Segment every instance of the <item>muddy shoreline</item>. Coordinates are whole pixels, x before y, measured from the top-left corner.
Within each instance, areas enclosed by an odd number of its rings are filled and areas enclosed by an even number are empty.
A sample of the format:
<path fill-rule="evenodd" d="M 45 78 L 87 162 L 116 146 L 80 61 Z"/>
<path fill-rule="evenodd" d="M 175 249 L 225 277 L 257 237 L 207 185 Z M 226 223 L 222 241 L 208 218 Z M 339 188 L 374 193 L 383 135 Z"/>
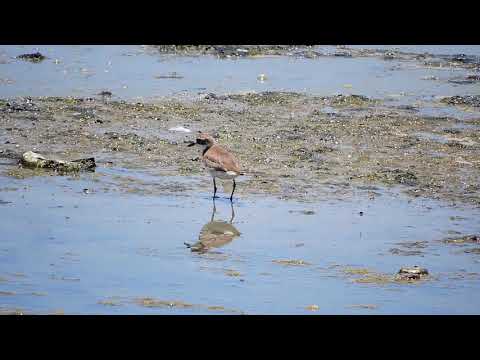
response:
<path fill-rule="evenodd" d="M 479 185 L 480 173 L 480 119 L 459 120 L 454 118 L 421 116 L 411 107 L 388 107 L 381 101 L 356 95 L 323 97 L 287 92 L 266 92 L 228 95 L 203 94 L 194 99 L 166 99 L 152 103 L 118 101 L 102 96 L 87 98 L 67 98 L 57 97 L 0 99 L 0 157 L 4 165 L 2 174 L 19 178 L 35 175 L 52 175 L 49 171 L 24 169 L 15 164 L 23 152 L 31 151 L 68 160 L 94 156 L 100 166 L 111 166 L 129 169 L 148 169 L 157 175 L 203 176 L 198 149 L 185 146 L 198 130 L 211 132 L 220 143 L 236 153 L 246 173 L 237 190 L 240 195 L 266 194 L 285 199 L 316 201 L 328 196 L 347 199 L 355 189 L 369 187 L 373 197 L 376 186 L 397 187 L 412 197 L 425 197 L 478 207 L 480 203 Z M 188 133 L 168 130 L 179 126 L 192 130 Z M 210 188 L 206 181 L 202 186 Z"/>
<path fill-rule="evenodd" d="M 152 51 L 157 51 L 162 54 L 169 54 L 177 56 L 215 56 L 219 58 L 256 58 L 270 56 L 287 56 L 313 59 L 321 57 L 347 57 L 352 58 L 375 57 L 385 60 L 393 60 L 412 61 L 417 62 L 420 66 L 436 68 L 448 67 L 455 68 L 465 68 L 474 71 L 480 70 L 480 56 L 475 55 L 457 54 L 433 54 L 426 52 L 421 54 L 407 51 L 384 49 L 356 48 L 342 45 L 334 46 L 306 45 L 148 45 L 147 48 Z"/>

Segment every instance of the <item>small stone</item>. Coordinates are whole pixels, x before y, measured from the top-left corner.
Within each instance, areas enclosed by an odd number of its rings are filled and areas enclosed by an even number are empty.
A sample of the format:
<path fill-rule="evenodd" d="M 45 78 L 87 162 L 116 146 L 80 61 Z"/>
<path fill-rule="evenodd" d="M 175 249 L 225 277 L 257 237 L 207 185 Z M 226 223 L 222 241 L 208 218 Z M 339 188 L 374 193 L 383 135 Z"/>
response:
<path fill-rule="evenodd" d="M 429 273 L 427 269 L 419 267 L 420 266 L 415 266 L 411 267 L 405 267 L 401 268 L 395 278 L 395 280 L 418 280 L 425 276 L 429 275 Z"/>

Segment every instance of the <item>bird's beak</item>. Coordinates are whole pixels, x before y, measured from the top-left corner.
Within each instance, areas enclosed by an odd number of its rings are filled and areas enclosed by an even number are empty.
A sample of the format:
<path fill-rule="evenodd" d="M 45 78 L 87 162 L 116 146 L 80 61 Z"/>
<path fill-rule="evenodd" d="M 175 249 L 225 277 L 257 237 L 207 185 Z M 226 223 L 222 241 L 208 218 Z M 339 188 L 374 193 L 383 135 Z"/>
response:
<path fill-rule="evenodd" d="M 186 146 L 190 147 L 193 146 L 197 143 L 196 142 L 192 142 L 188 145 Z"/>

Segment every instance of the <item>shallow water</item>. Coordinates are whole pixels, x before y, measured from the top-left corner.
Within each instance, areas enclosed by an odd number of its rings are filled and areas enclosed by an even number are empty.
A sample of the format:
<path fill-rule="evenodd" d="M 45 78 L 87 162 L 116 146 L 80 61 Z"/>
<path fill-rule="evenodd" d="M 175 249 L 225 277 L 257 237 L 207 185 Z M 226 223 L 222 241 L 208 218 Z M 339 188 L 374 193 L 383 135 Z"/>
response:
<path fill-rule="evenodd" d="M 104 183 L 95 181 L 93 175 L 83 175 L 79 180 L 66 177 L 38 177 L 22 180 L 0 178 L 0 216 L 3 220 L 0 247 L 0 298 L 0 308 L 19 308 L 28 313 L 49 313 L 60 310 L 69 314 L 137 314 L 141 313 L 176 314 L 200 313 L 295 314 L 310 313 L 371 314 L 480 314 L 479 291 L 480 257 L 462 252 L 468 247 L 446 245 L 437 241 L 455 232 L 476 233 L 480 226 L 478 210 L 453 208 L 437 202 L 424 200 L 410 201 L 400 194 L 378 190 L 374 200 L 369 199 L 366 190 L 355 190 L 349 201 L 333 200 L 306 203 L 251 196 L 235 198 L 233 226 L 242 234 L 225 245 L 203 254 L 191 252 L 183 243 L 195 243 L 203 226 L 211 221 L 213 206 L 211 194 L 192 191 L 154 196 L 131 194 L 113 185 L 103 191 Z M 420 265 L 428 269 L 434 279 L 417 284 L 357 284 L 342 272 L 343 267 L 364 268 L 392 275 L 403 266 Z M 157 183 L 172 181 L 169 177 L 157 177 L 140 172 L 99 168 L 105 182 L 115 176 L 126 176 Z M 388 249 L 402 247 L 395 244 L 405 241 L 429 241 L 421 256 L 401 256 L 391 254 Z M 196 306 L 186 308 L 171 306 L 149 308 L 135 303 L 136 298 L 153 298 L 165 301 L 182 301 Z M 221 198 L 215 201 L 215 220 L 231 221 L 232 209 L 226 194 L 221 193 Z M 311 263 L 304 266 L 286 266 L 272 261 L 294 259 Z M 202 178 L 177 180 L 195 186 L 195 182 L 208 180 Z M 305 308 L 313 303 L 320 308 L 315 313 Z M 376 306 L 372 309 L 357 307 L 353 305 Z M 221 306 L 226 309 L 208 309 L 208 306 Z M 98 301 L 112 301 L 109 306 Z"/>
<path fill-rule="evenodd" d="M 240 235 L 229 242 L 204 254 L 192 251 L 185 245 L 197 242 L 201 231 L 212 219 L 213 204 L 210 193 L 196 190 L 211 180 L 207 177 L 163 176 L 161 172 L 99 167 L 94 174 L 84 174 L 79 177 L 41 176 L 21 180 L 0 175 L 0 309 L 23 309 L 26 313 L 109 314 L 366 314 L 480 314 L 480 255 L 464 252 L 476 246 L 447 245 L 437 240 L 452 236 L 480 233 L 480 210 L 429 200 L 408 198 L 393 189 L 353 189 L 349 197 L 308 202 L 238 194 L 233 204 L 234 216 L 233 225 Z M 447 82 L 449 78 L 468 74 L 467 70 L 425 69 L 414 62 L 387 61 L 377 58 L 324 57 L 316 59 L 273 57 L 254 59 L 221 60 L 211 57 L 184 57 L 161 55 L 139 46 L 0 46 L 0 79 L 12 80 L 0 82 L 0 98 L 23 96 L 93 96 L 103 90 L 112 91 L 115 99 L 153 101 L 160 97 L 194 97 L 207 92 L 224 93 L 274 90 L 299 91 L 323 95 L 350 93 L 385 99 L 390 106 L 414 105 L 420 114 L 466 118 L 478 116 L 478 112 L 440 105 L 437 101 L 440 96 L 478 93 L 478 85 L 458 85 Z M 362 284 L 354 282 L 355 276 L 345 274 L 345 268 L 360 268 L 393 276 L 402 266 L 425 266 L 432 275 L 431 279 L 413 284 Z M 214 220 L 231 221 L 232 209 L 222 190 L 215 204 Z M 49 58 L 36 64 L 14 59 L 17 55 L 38 50 Z M 402 50 L 446 54 L 461 52 L 459 48 L 418 48 Z M 150 307 L 137 303 L 139 298 L 153 298 L 173 305 Z M 274 260 L 303 260 L 308 265 L 286 266 Z M 405 256 L 392 254 L 391 249 L 421 251 L 416 255 Z M 407 248 L 403 242 L 428 241 L 419 248 Z M 2 159 L 0 171 L 15 166 L 8 160 Z M 173 79 L 155 78 L 175 72 L 182 78 Z M 479 47 L 470 47 L 461 53 L 477 55 Z M 421 133 L 421 137 L 440 142 L 443 138 Z M 265 73 L 268 80 L 259 83 L 257 75 Z M 318 312 L 305 309 L 310 305 L 318 305 Z M 323 112 L 335 114 L 336 109 L 325 107 Z M 422 80 L 432 74 L 441 80 Z M 476 126 L 459 123 L 458 127 Z"/>
<path fill-rule="evenodd" d="M 152 101 L 160 97 L 196 96 L 200 93 L 238 93 L 252 91 L 295 91 L 327 96 L 335 94 L 358 94 L 391 101 L 394 105 L 411 104 L 417 101 L 430 102 L 442 96 L 478 94 L 478 84 L 459 85 L 448 82 L 450 78 L 467 76 L 472 71 L 451 68 L 433 69 L 426 68 L 414 61 L 385 60 L 373 57 L 361 58 L 323 57 L 313 59 L 286 57 L 275 57 L 228 59 L 219 59 L 210 56 L 186 57 L 162 55 L 148 47 L 116 45 L 102 46 L 0 46 L 0 98 L 23 96 L 93 96 L 108 89 L 118 99 Z M 33 63 L 14 58 L 20 54 L 39 51 L 48 58 L 39 63 Z M 446 108 L 461 117 L 463 112 L 453 107 L 434 107 L 431 112 L 442 111 Z M 451 52 L 451 46 L 439 46 L 434 53 Z M 467 54 L 479 52 L 479 46 L 470 46 Z M 259 74 L 266 74 L 266 80 L 261 82 L 257 79 Z M 159 78 L 174 73 L 181 78 Z M 434 75 L 439 80 L 423 80 Z M 465 115 L 470 117 L 479 113 Z M 428 47 L 423 50 L 435 50 Z"/>

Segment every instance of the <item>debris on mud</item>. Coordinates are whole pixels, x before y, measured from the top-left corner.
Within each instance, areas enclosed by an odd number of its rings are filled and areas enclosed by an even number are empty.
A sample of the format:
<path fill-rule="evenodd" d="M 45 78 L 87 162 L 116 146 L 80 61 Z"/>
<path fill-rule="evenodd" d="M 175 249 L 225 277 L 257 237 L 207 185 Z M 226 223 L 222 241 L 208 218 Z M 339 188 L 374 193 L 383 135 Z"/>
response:
<path fill-rule="evenodd" d="M 359 284 L 369 284 L 384 285 L 389 283 L 392 281 L 392 277 L 387 275 L 375 272 L 368 269 L 360 268 L 345 268 L 342 272 L 348 276 L 353 276 L 352 281 Z"/>
<path fill-rule="evenodd" d="M 238 310 L 225 308 L 224 306 L 216 305 L 192 304 L 181 301 L 162 300 L 149 297 L 143 297 L 134 299 L 134 303 L 141 306 L 149 308 L 160 308 L 191 309 L 212 311 L 225 312 L 231 313 L 244 314 L 243 312 Z"/>
<path fill-rule="evenodd" d="M 286 92 L 268 91 L 257 93 L 253 92 L 244 94 L 236 94 L 228 95 L 229 99 L 247 103 L 248 104 L 253 106 L 264 105 L 279 105 L 286 104 L 292 102 L 296 98 L 301 97 L 301 94 L 293 92 Z"/>
<path fill-rule="evenodd" d="M 28 151 L 22 155 L 21 164 L 26 167 L 33 168 L 38 168 L 51 169 L 60 172 L 65 172 L 80 171 L 85 170 L 92 171 L 96 166 L 94 158 L 89 158 L 70 161 L 59 160 L 55 159 L 47 159 L 41 155 L 32 151 Z"/>
<path fill-rule="evenodd" d="M 122 303 L 120 301 L 113 299 L 105 299 L 107 300 L 102 300 L 98 301 L 98 304 L 108 306 L 122 306 Z"/>
<path fill-rule="evenodd" d="M 20 160 L 21 156 L 21 155 L 9 149 L 1 149 L 0 152 L 0 158 L 12 159 L 16 160 Z"/>
<path fill-rule="evenodd" d="M 17 58 L 28 61 L 33 62 L 40 62 L 47 58 L 39 52 L 35 52 L 35 53 L 26 54 L 18 55 Z"/>
<path fill-rule="evenodd" d="M 167 74 L 155 76 L 156 79 L 183 79 L 184 77 L 176 72 L 172 72 Z"/>
<path fill-rule="evenodd" d="M 143 298 L 139 298 L 135 299 L 135 301 L 138 305 L 146 307 L 150 307 L 154 308 L 154 307 L 185 308 L 190 308 L 194 306 L 193 304 L 186 303 L 182 301 L 167 301 L 147 297 Z"/>
<path fill-rule="evenodd" d="M 238 277 L 243 275 L 239 272 L 235 270 L 229 269 L 228 268 L 225 272 L 225 276 L 226 275 L 230 277 Z"/>
<path fill-rule="evenodd" d="M 480 95 L 468 95 L 462 96 L 459 95 L 455 96 L 442 98 L 441 102 L 451 105 L 463 105 L 475 107 L 480 107 Z"/>
<path fill-rule="evenodd" d="M 413 248 L 422 249 L 427 247 L 428 241 L 406 241 L 404 242 L 400 242 L 395 244 L 403 247 L 411 249 Z"/>
<path fill-rule="evenodd" d="M 305 261 L 301 260 L 272 260 L 272 262 L 283 265 L 288 266 L 304 266 L 311 265 L 311 264 Z"/>
<path fill-rule="evenodd" d="M 315 213 L 315 211 L 311 210 L 289 210 L 289 213 L 299 213 L 305 215 L 314 215 Z"/>
<path fill-rule="evenodd" d="M 393 248 L 388 251 L 391 253 L 391 254 L 404 256 L 423 256 L 424 253 L 422 251 L 416 250 L 405 250 L 397 248 Z"/>
<path fill-rule="evenodd" d="M 74 282 L 79 282 L 80 280 L 80 278 L 69 277 L 63 276 L 59 276 L 55 274 L 51 274 L 49 277 L 50 279 L 55 280 L 69 281 Z"/>
<path fill-rule="evenodd" d="M 429 273 L 427 269 L 416 266 L 412 266 L 414 267 L 407 267 L 401 268 L 395 278 L 396 281 L 404 281 L 419 280 L 423 277 L 425 277 L 429 275 Z"/>
<path fill-rule="evenodd" d="M 342 271 L 346 274 L 353 275 L 365 275 L 370 273 L 370 270 L 362 268 L 347 268 Z"/>
<path fill-rule="evenodd" d="M 448 82 L 458 84 L 472 84 L 480 82 L 480 75 L 469 75 L 465 77 L 453 78 L 448 80 Z"/>
<path fill-rule="evenodd" d="M 355 106 L 359 107 L 364 106 L 375 103 L 375 101 L 365 96 L 352 94 L 353 95 L 342 95 L 342 94 L 329 97 L 321 98 L 331 106 L 344 107 L 351 106 Z"/>
<path fill-rule="evenodd" d="M 5 112 L 9 113 L 14 112 L 20 112 L 27 111 L 34 112 L 39 111 L 39 107 L 33 102 L 28 98 L 24 98 L 26 99 L 17 100 L 5 101 L 0 100 L 0 112 Z"/>
<path fill-rule="evenodd" d="M 369 175 L 376 178 L 388 184 L 400 184 L 408 186 L 413 186 L 417 185 L 418 178 L 414 173 L 400 169 L 384 169 L 375 174 Z"/>
<path fill-rule="evenodd" d="M 419 54 L 389 49 L 351 48 L 344 46 L 338 46 L 334 49 L 317 45 L 275 45 L 270 45 L 151 45 L 149 47 L 165 54 L 174 54 L 180 56 L 200 56 L 209 55 L 224 59 L 233 58 L 277 56 L 290 56 L 299 58 L 316 59 L 320 57 L 341 57 L 345 58 L 362 57 L 374 57 L 388 61 L 394 60 L 417 61 L 423 66 L 437 68 L 451 67 L 458 68 L 466 68 L 476 72 L 480 67 L 480 60 L 478 56 L 461 54 L 453 55 L 436 55 L 428 53 Z"/>
<path fill-rule="evenodd" d="M 0 308 L 0 315 L 24 315 L 25 313 L 25 311 L 21 309 L 11 308 Z"/>
<path fill-rule="evenodd" d="M 162 53 L 168 53 L 186 56 L 212 55 L 220 57 L 218 58 L 243 57 L 249 57 L 275 55 L 284 55 L 298 53 L 300 49 L 305 49 L 309 47 L 302 45 L 252 45 L 157 45 L 152 46 Z"/>
<path fill-rule="evenodd" d="M 480 248 L 474 248 L 470 249 L 464 250 L 465 253 L 480 254 Z"/>
<path fill-rule="evenodd" d="M 353 279 L 354 283 L 369 284 L 375 284 L 380 285 L 387 284 L 391 282 L 392 282 L 392 277 L 384 274 L 381 274 L 370 272 L 368 274 L 364 274 L 362 277 Z"/>
<path fill-rule="evenodd" d="M 467 235 L 465 236 L 453 238 L 449 238 L 442 240 L 443 243 L 448 244 L 455 244 L 459 245 L 468 244 L 480 244 L 480 235 Z"/>
<path fill-rule="evenodd" d="M 15 292 L 7 291 L 0 291 L 0 296 L 12 296 L 17 294 Z"/>
<path fill-rule="evenodd" d="M 352 281 L 356 283 L 363 284 L 368 284 L 383 285 L 399 283 L 409 283 L 413 280 L 417 280 L 422 279 L 428 275 L 428 271 L 424 269 L 415 266 L 411 268 L 403 268 L 394 276 L 387 274 L 380 273 L 366 269 L 361 268 L 357 269 L 351 268 L 347 268 L 343 270 L 343 273 L 349 276 L 353 276 Z"/>
<path fill-rule="evenodd" d="M 228 100 L 229 97 L 225 95 L 218 95 L 214 93 L 209 93 L 204 96 L 205 101 L 206 100 Z"/>
<path fill-rule="evenodd" d="M 356 304 L 348 306 L 349 308 L 353 308 L 366 309 L 373 310 L 378 308 L 378 306 L 374 304 Z"/>
<path fill-rule="evenodd" d="M 425 76 L 420 79 L 424 80 L 438 80 L 440 79 L 436 76 L 432 75 L 428 76 Z"/>
<path fill-rule="evenodd" d="M 309 149 L 302 147 L 293 150 L 292 155 L 296 156 L 300 160 L 304 160 L 311 161 L 313 162 L 322 160 L 323 156 L 322 153 L 323 154 L 335 151 L 335 149 L 331 147 L 325 146 L 319 146 L 313 149 Z"/>

